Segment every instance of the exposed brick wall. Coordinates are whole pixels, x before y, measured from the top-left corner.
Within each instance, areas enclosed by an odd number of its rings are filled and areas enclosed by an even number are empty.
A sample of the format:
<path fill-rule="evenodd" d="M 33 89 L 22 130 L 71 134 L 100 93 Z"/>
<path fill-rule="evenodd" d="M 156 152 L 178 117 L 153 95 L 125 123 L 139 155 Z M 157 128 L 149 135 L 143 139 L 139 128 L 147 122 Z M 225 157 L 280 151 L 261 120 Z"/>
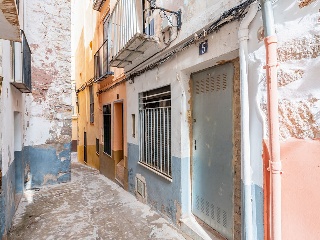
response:
<path fill-rule="evenodd" d="M 26 163 L 30 165 L 30 170 L 33 177 L 33 184 L 37 185 L 57 183 L 70 180 L 70 159 L 72 127 L 72 102 L 71 97 L 72 93 L 71 80 L 71 5 L 70 0 L 26 0 L 25 33 L 32 52 L 32 94 L 28 94 L 26 101 L 25 123 L 26 131 L 24 138 L 24 154 L 26 159 Z M 31 171 L 40 167 L 42 171 Z M 38 165 L 36 168 L 32 165 Z"/>
<path fill-rule="evenodd" d="M 69 0 L 49 1 L 51 0 L 29 0 L 27 3 L 26 29 L 25 30 L 32 52 L 32 96 L 28 99 L 33 101 L 32 107 L 27 111 L 30 116 L 30 124 L 35 124 L 41 121 L 32 121 L 43 118 L 47 124 L 42 127 L 50 129 L 43 129 L 39 128 L 39 131 L 44 131 L 47 138 L 37 142 L 37 138 L 33 135 L 34 127 L 29 129 L 26 139 L 27 145 L 53 144 L 58 143 L 63 144 L 71 141 L 71 117 L 72 113 L 71 94 L 71 5 Z"/>
<path fill-rule="evenodd" d="M 233 60 L 234 68 L 233 94 L 233 154 L 234 179 L 234 240 L 241 240 L 241 116 L 240 93 L 240 70 L 239 59 Z"/>

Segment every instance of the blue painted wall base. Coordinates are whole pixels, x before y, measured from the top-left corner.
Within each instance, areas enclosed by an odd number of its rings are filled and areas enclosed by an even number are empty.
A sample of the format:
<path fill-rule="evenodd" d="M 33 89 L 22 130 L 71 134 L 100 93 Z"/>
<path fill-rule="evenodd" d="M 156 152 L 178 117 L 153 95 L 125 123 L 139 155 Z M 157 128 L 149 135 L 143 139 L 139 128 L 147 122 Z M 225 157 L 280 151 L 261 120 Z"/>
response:
<path fill-rule="evenodd" d="M 183 188 L 181 182 L 181 159 L 176 157 L 172 157 L 172 182 L 169 181 L 146 168 L 138 164 L 139 158 L 139 149 L 138 145 L 128 143 L 128 161 L 129 177 L 128 175 L 129 192 L 135 194 L 136 174 L 141 174 L 145 178 L 146 184 L 146 189 L 147 203 L 154 208 L 159 212 L 167 216 L 176 224 L 180 220 L 181 208 L 182 190 Z"/>
<path fill-rule="evenodd" d="M 62 146 L 58 145 L 56 147 L 52 145 L 36 146 L 28 146 L 23 148 L 23 151 L 15 152 L 14 156 L 14 160 L 10 165 L 8 170 L 4 176 L 2 176 L 2 190 L 0 194 L 0 239 L 9 231 L 15 211 L 15 194 L 23 192 L 27 181 L 31 181 L 31 188 L 51 184 L 66 182 L 71 180 L 71 142 Z"/>
<path fill-rule="evenodd" d="M 264 214 L 263 209 L 264 211 L 264 205 L 263 201 L 264 199 L 263 192 L 263 188 L 255 184 L 252 184 L 251 186 L 253 209 L 252 217 L 254 226 L 253 227 L 253 235 L 255 239 L 259 240 L 263 240 L 264 238 Z M 242 197 L 242 215 L 241 213 L 242 218 L 242 222 L 244 222 L 243 218 L 245 214 L 244 215 L 245 208 L 243 202 L 244 204 L 243 194 Z M 245 227 L 242 223 L 242 239 L 246 239 Z M 242 190 L 241 190 L 243 193 L 244 185 L 242 181 L 242 183 Z"/>
<path fill-rule="evenodd" d="M 29 170 L 30 175 L 31 187 L 38 187 L 43 185 L 47 185 L 70 181 L 71 179 L 71 143 L 63 144 L 63 148 L 58 150 L 54 147 L 49 145 L 45 146 L 29 146 L 25 147 L 23 152 L 27 169 L 31 169 Z"/>

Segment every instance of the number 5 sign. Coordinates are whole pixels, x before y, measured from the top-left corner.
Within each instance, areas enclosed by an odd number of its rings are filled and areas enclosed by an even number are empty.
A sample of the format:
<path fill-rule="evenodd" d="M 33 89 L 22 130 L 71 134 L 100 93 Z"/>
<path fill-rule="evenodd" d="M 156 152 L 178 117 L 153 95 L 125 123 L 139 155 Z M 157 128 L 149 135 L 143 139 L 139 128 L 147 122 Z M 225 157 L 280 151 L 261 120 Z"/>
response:
<path fill-rule="evenodd" d="M 208 40 L 204 40 L 206 41 L 200 43 L 199 46 L 199 55 L 202 55 L 208 51 Z"/>

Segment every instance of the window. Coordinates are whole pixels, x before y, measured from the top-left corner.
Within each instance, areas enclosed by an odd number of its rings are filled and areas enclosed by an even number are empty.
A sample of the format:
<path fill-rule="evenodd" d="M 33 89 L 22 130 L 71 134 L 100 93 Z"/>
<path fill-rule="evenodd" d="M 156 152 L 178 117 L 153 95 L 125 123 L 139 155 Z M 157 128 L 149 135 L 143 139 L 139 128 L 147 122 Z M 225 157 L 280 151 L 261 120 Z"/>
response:
<path fill-rule="evenodd" d="M 15 45 L 13 41 L 10 41 L 10 50 L 11 54 L 10 52 L 11 56 L 10 62 L 11 68 L 11 79 L 14 80 L 15 80 Z"/>
<path fill-rule="evenodd" d="M 152 11 L 150 9 L 150 4 L 149 2 L 145 0 L 143 3 L 143 9 L 144 13 L 143 17 L 144 25 L 144 32 L 146 35 L 153 36 L 154 34 L 154 20 Z"/>
<path fill-rule="evenodd" d="M 19 4 L 19 0 L 16 0 L 16 4 L 18 12 L 19 15 L 19 11 L 20 5 Z"/>
<path fill-rule="evenodd" d="M 96 154 L 99 155 L 99 140 L 100 139 L 96 138 Z"/>
<path fill-rule="evenodd" d="M 103 115 L 104 133 L 104 152 L 109 155 L 111 156 L 111 104 L 109 104 L 103 106 Z"/>
<path fill-rule="evenodd" d="M 93 90 L 93 86 L 92 84 L 89 88 L 90 100 L 90 123 L 94 123 L 94 95 Z"/>
<path fill-rule="evenodd" d="M 135 125 L 135 114 L 132 114 L 132 137 L 136 138 L 135 137 L 136 130 Z"/>
<path fill-rule="evenodd" d="M 171 93 L 170 86 L 166 86 L 161 88 L 144 92 L 139 94 L 139 126 L 140 142 L 139 144 L 140 158 L 139 162 L 144 165 L 158 172 L 167 177 L 171 178 L 171 105 Z"/>
<path fill-rule="evenodd" d="M 103 26 L 103 42 L 102 44 L 94 56 L 94 70 L 95 78 L 98 82 L 99 81 L 105 77 L 113 74 L 110 70 L 108 45 L 108 41 L 109 21 L 109 15 L 106 15 L 108 16 L 104 19 Z"/>
<path fill-rule="evenodd" d="M 108 14 L 105 18 L 103 24 L 103 39 L 104 41 L 108 39 L 109 23 L 110 14 Z"/>

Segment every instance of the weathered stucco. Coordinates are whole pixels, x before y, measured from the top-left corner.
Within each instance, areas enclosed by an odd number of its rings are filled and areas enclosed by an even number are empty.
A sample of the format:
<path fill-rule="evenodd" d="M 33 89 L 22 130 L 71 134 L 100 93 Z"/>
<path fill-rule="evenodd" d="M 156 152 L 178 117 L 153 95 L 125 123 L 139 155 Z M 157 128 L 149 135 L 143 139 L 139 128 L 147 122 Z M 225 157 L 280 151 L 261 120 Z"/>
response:
<path fill-rule="evenodd" d="M 64 181 L 70 177 L 70 146 L 72 132 L 71 125 L 72 108 L 71 93 L 71 5 L 69 0 L 59 1 L 45 1 L 35 0 L 30 4 L 26 4 L 25 31 L 32 53 L 32 94 L 28 95 L 25 121 L 26 129 L 26 133 L 24 139 L 27 162 L 29 162 L 31 174 L 35 176 L 33 184 L 38 185 Z M 62 175 L 66 173 L 69 177 L 60 180 Z M 37 157 L 32 157 L 33 152 L 38 152 Z M 45 180 L 47 174 L 51 174 L 50 179 Z M 41 171 L 36 171 L 41 165 Z M 61 155 L 62 151 L 64 156 Z"/>
<path fill-rule="evenodd" d="M 278 42 L 278 80 L 280 135 L 281 147 L 281 158 L 283 166 L 282 183 L 282 239 L 311 239 L 318 235 L 316 227 L 319 223 L 314 216 L 320 214 L 314 204 L 320 201 L 319 194 L 310 195 L 316 187 L 316 177 L 311 181 L 310 176 L 319 176 L 319 169 L 316 163 L 320 160 L 317 154 L 316 147 L 319 141 L 320 123 L 319 113 L 320 109 L 320 85 L 318 80 L 320 72 L 319 67 L 320 62 L 319 13 L 319 1 L 291 1 L 275 1 L 274 8 L 275 23 Z M 265 48 L 263 42 L 256 37 L 262 25 L 260 11 L 250 27 L 249 54 L 249 77 L 250 107 L 251 142 L 252 156 L 255 162 L 253 166 L 253 179 L 258 182 L 260 186 L 264 186 L 264 220 L 266 237 L 270 236 L 269 207 L 271 194 L 269 172 L 267 168 L 269 164 L 268 145 L 267 111 L 266 82 L 265 71 L 263 67 L 265 63 Z M 262 149 L 261 145 L 263 137 L 266 143 L 263 150 L 264 161 L 260 161 Z M 263 168 L 264 178 L 262 178 L 260 167 Z M 313 219 L 313 222 L 308 222 L 308 219 Z"/>

